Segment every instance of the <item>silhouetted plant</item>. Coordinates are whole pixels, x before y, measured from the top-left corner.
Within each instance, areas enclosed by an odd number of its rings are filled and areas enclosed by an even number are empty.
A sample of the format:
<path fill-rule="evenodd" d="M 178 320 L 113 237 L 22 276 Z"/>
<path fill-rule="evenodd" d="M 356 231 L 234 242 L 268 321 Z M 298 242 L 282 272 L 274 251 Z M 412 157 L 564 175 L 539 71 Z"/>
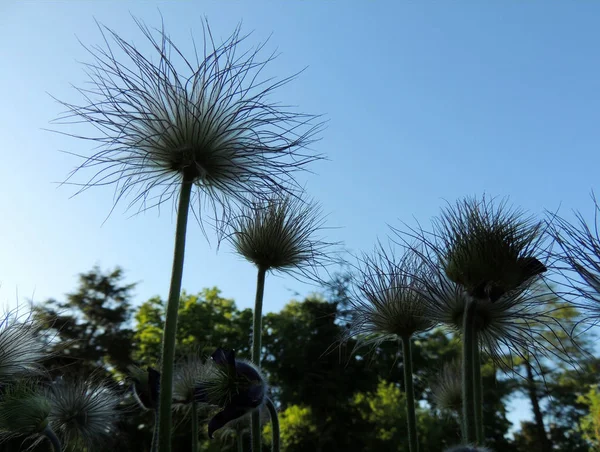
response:
<path fill-rule="evenodd" d="M 85 65 L 92 85 L 78 90 L 86 101 L 83 105 L 61 102 L 69 110 L 58 122 L 78 121 L 95 126 L 101 136 L 66 134 L 98 143 L 101 149 L 87 158 L 71 175 L 90 169 L 92 175 L 79 191 L 95 186 L 114 185 L 116 202 L 129 195 L 133 196 L 129 206 L 139 203 L 142 210 L 178 198 L 177 220 L 172 274 L 163 339 L 160 403 L 159 408 L 159 439 L 161 452 L 170 451 L 172 386 L 178 306 L 181 288 L 188 214 L 195 196 L 199 207 L 194 212 L 199 219 L 203 218 L 200 206 L 207 203 L 213 209 L 218 233 L 235 204 L 246 204 L 249 195 L 263 200 L 272 193 L 296 190 L 294 172 L 320 157 L 305 149 L 320 128 L 320 124 L 312 124 L 316 116 L 297 113 L 270 100 L 268 96 L 294 77 L 276 81 L 260 81 L 261 70 L 274 58 L 258 59 L 263 45 L 240 55 L 237 50 L 246 37 L 241 35 L 239 26 L 222 44 L 216 44 L 207 23 L 203 25 L 205 46 L 203 55 L 196 52 L 193 60 L 187 59 L 163 29 L 152 30 L 136 19 L 138 26 L 158 57 L 158 63 L 147 57 L 107 27 L 99 26 L 106 47 L 86 47 L 94 61 Z"/>

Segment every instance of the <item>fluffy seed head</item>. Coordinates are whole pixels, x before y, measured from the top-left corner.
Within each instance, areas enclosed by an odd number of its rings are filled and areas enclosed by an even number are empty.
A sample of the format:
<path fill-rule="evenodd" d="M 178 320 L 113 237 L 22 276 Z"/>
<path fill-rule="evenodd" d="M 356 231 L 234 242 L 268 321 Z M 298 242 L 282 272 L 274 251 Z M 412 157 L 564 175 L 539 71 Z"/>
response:
<path fill-rule="evenodd" d="M 48 395 L 52 408 L 50 416 L 50 424 L 52 428 L 63 440 L 64 444 L 72 443 L 90 449 L 96 449 L 110 440 L 115 431 L 115 424 L 120 416 L 118 407 L 121 399 L 113 389 L 105 385 L 87 381 L 74 381 L 61 378 L 53 383 L 48 390 Z"/>
<path fill-rule="evenodd" d="M 448 410 L 454 413 L 460 413 L 462 408 L 462 380 L 460 362 L 455 361 L 444 364 L 442 369 L 433 381 L 431 388 L 433 398 L 438 408 Z"/>
<path fill-rule="evenodd" d="M 267 270 L 276 270 L 286 272 L 300 272 L 307 275 L 308 271 L 326 263 L 329 244 L 315 236 L 323 229 L 324 220 L 319 206 L 311 202 L 306 202 L 299 198 L 288 195 L 275 195 L 264 201 L 256 200 L 232 221 L 233 232 L 230 238 L 236 251 L 245 258 L 260 268 Z"/>
<path fill-rule="evenodd" d="M 493 303 L 490 299 L 478 299 L 475 304 L 474 323 L 479 341 L 491 358 L 502 367 L 510 366 L 505 360 L 507 356 L 515 355 L 523 358 L 532 353 L 563 359 L 560 351 L 548 341 L 547 337 L 564 329 L 556 313 L 565 306 L 553 304 L 552 290 L 540 284 L 538 285 L 526 285 L 520 290 L 507 293 Z M 463 329 L 463 318 L 466 304 L 471 298 L 464 288 L 450 280 L 443 271 L 436 265 L 436 261 L 422 255 L 427 263 L 427 271 L 423 272 L 422 294 L 428 306 L 428 317 L 436 323 L 447 325 L 456 333 L 461 334 Z"/>
<path fill-rule="evenodd" d="M 33 385 L 24 381 L 3 387 L 3 395 L 0 398 L 0 435 L 5 437 L 38 435 L 45 429 L 48 424 L 51 410 L 51 404 L 47 397 L 39 393 Z"/>
<path fill-rule="evenodd" d="M 600 311 L 600 223 L 599 219 L 600 211 L 600 206 L 594 194 L 591 196 L 594 203 L 594 225 L 589 225 L 582 214 L 577 211 L 575 222 L 572 223 L 554 214 L 549 214 L 550 233 L 552 237 L 559 246 L 561 251 L 557 257 L 567 266 L 563 269 L 563 275 L 566 279 L 566 283 L 581 299 L 591 303 L 582 306 L 585 310 L 592 309 L 594 321 Z"/>
<path fill-rule="evenodd" d="M 43 344 L 38 335 L 40 330 L 40 326 L 29 318 L 21 321 L 11 314 L 6 314 L 0 322 L 0 381 L 5 382 L 26 374 L 38 374 L 44 372 L 41 363 L 48 355 Z"/>
<path fill-rule="evenodd" d="M 197 356 L 190 356 L 177 365 L 174 372 L 173 393 L 173 399 L 176 406 L 186 406 L 192 403 L 194 400 L 199 401 L 197 395 L 198 387 L 211 376 L 212 369 L 208 366 Z"/>
<path fill-rule="evenodd" d="M 505 201 L 496 204 L 484 196 L 481 200 L 474 198 L 466 198 L 445 209 L 439 219 L 435 220 L 435 235 L 442 241 L 438 251 L 442 267 L 450 280 L 464 287 L 470 295 L 478 299 L 488 299 L 494 302 L 506 293 L 517 289 L 532 278 L 546 271 L 546 268 L 534 255 L 539 247 L 542 234 L 541 223 L 525 217 L 521 211 L 507 207 Z"/>
<path fill-rule="evenodd" d="M 80 185 L 82 190 L 99 185 L 115 185 L 115 203 L 127 196 L 133 197 L 129 205 L 141 204 L 140 210 L 152 207 L 177 196 L 182 180 L 193 183 L 198 203 L 207 203 L 216 215 L 228 215 L 232 202 L 244 202 L 248 194 L 262 198 L 266 194 L 286 189 L 289 183 L 294 184 L 294 173 L 320 157 L 306 149 L 323 124 L 314 122 L 317 116 L 302 114 L 271 100 L 270 96 L 294 77 L 276 81 L 264 78 L 263 70 L 275 56 L 260 57 L 264 44 L 246 51 L 239 50 L 247 36 L 242 35 L 239 26 L 221 45 L 215 42 L 207 23 L 203 22 L 204 44 L 187 59 L 163 29 L 151 29 L 136 20 L 154 56 L 147 55 L 113 31 L 99 24 L 105 45 L 86 48 L 94 61 L 85 65 L 91 86 L 78 89 L 84 100 L 81 105 L 61 102 L 68 110 L 57 122 L 70 125 L 74 122 L 90 124 L 100 131 L 99 135 L 70 135 L 98 143 L 101 149 L 83 161 L 73 174 L 89 170 L 92 174 L 88 181 Z"/>
<path fill-rule="evenodd" d="M 395 340 L 408 337 L 431 328 L 433 324 L 427 313 L 427 304 L 419 289 L 420 282 L 418 276 L 420 267 L 415 254 L 409 251 L 397 261 L 392 251 L 387 251 L 380 243 L 372 254 L 363 254 L 358 267 L 358 275 L 356 279 L 356 289 L 350 301 L 353 319 L 347 335 L 363 337 L 358 342 L 362 344 L 377 344 L 385 340 Z"/>

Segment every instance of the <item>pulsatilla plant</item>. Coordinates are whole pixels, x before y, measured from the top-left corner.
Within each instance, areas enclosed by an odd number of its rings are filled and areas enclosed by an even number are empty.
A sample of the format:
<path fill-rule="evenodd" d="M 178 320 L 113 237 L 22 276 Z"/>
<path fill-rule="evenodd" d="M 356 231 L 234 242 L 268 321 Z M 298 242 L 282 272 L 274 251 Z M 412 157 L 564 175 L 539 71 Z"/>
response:
<path fill-rule="evenodd" d="M 411 339 L 413 335 L 430 329 L 433 325 L 427 314 L 427 304 L 419 288 L 420 282 L 419 277 L 420 267 L 418 256 L 409 250 L 401 259 L 397 260 L 392 252 L 387 250 L 380 244 L 372 255 L 363 255 L 358 268 L 358 276 L 356 280 L 356 292 L 350 300 L 352 310 L 353 320 L 347 333 L 348 337 L 358 336 L 357 346 L 380 343 L 386 340 L 400 340 L 402 347 L 409 443 L 411 452 L 416 452 L 418 447 L 416 417 L 414 397 L 413 382 Z"/>
<path fill-rule="evenodd" d="M 247 37 L 242 35 L 239 27 L 221 44 L 216 43 L 207 24 L 203 24 L 204 38 L 203 53 L 186 58 L 163 29 L 153 30 L 135 20 L 156 57 L 150 57 L 108 28 L 100 26 L 106 47 L 87 47 L 93 61 L 86 66 L 91 85 L 78 90 L 85 101 L 81 104 L 62 102 L 68 112 L 57 121 L 70 124 L 77 121 L 94 126 L 100 135 L 71 135 L 98 143 L 101 149 L 85 159 L 66 182 L 81 185 L 81 191 L 93 186 L 114 185 L 116 202 L 130 196 L 130 207 L 137 204 L 143 210 L 178 198 L 177 220 L 172 275 L 167 306 L 162 348 L 161 387 L 159 409 L 159 435 L 160 451 L 170 451 L 171 423 L 171 408 L 176 328 L 184 258 L 188 214 L 191 206 L 199 206 L 194 212 L 203 228 L 201 205 L 208 206 L 214 215 L 218 234 L 235 205 L 246 205 L 249 197 L 264 199 L 274 192 L 300 191 L 293 174 L 320 157 L 306 148 L 321 128 L 314 115 L 302 114 L 273 101 L 270 96 L 294 77 L 277 81 L 261 79 L 263 70 L 272 60 L 274 56 L 259 57 L 264 44 L 245 52 L 237 51 Z M 92 172 L 86 182 L 77 183 L 73 176 L 83 172 Z"/>
<path fill-rule="evenodd" d="M 438 322 L 457 326 L 462 334 L 463 352 L 462 360 L 463 434 L 465 444 L 475 441 L 480 445 L 484 442 L 482 416 L 482 394 L 480 368 L 480 344 L 485 344 L 492 356 L 506 346 L 512 351 L 526 350 L 534 344 L 537 333 L 534 324 L 540 324 L 552 319 L 536 302 L 543 299 L 528 289 L 547 268 L 538 258 L 542 252 L 543 236 L 542 223 L 525 216 L 522 211 L 508 207 L 506 201 L 497 203 L 484 196 L 480 199 L 467 198 L 447 207 L 435 221 L 433 233 L 412 230 L 411 240 L 417 239 L 418 246 L 412 247 L 426 263 L 423 281 L 431 318 Z"/>
<path fill-rule="evenodd" d="M 253 317 L 252 358 L 254 365 L 260 368 L 262 336 L 262 308 L 266 275 L 270 271 L 279 271 L 302 276 L 313 280 L 318 279 L 317 270 L 331 262 L 327 252 L 332 244 L 323 241 L 317 235 L 323 228 L 323 221 L 319 205 L 288 194 L 278 194 L 264 200 L 257 199 L 232 221 L 232 232 L 229 238 L 238 253 L 257 267 L 257 287 Z M 259 413 L 255 411 L 252 416 L 252 441 L 254 450 L 261 450 L 261 435 Z M 277 413 L 272 409 L 271 414 Z M 274 435 L 278 435 L 274 428 Z"/>
<path fill-rule="evenodd" d="M 575 222 L 571 222 L 552 213 L 548 213 L 551 235 L 560 248 L 559 258 L 567 267 L 562 269 L 568 285 L 586 304 L 581 308 L 592 313 L 591 318 L 595 321 L 600 315 L 600 238 L 598 217 L 600 213 L 600 206 L 594 194 L 591 195 L 594 205 L 594 224 L 589 225 L 582 214 L 578 212 L 575 213 Z"/>
<path fill-rule="evenodd" d="M 524 216 L 522 211 L 509 208 L 506 201 L 495 203 L 484 196 L 481 200 L 474 198 L 466 198 L 445 209 L 442 214 L 435 223 L 435 234 L 441 240 L 440 255 L 441 265 L 449 279 L 463 287 L 474 299 L 488 299 L 493 302 L 501 298 L 504 294 L 518 288 L 532 278 L 546 271 L 546 267 L 536 258 L 542 238 L 542 224 Z"/>

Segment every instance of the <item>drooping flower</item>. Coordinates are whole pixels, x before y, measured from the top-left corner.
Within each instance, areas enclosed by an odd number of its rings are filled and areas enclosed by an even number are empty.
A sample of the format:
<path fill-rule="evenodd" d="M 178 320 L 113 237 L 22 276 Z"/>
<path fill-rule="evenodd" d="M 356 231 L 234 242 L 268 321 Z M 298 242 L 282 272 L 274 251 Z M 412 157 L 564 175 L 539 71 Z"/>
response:
<path fill-rule="evenodd" d="M 151 367 L 147 367 L 146 371 L 143 370 L 134 366 L 129 367 L 132 381 L 131 389 L 135 399 L 142 408 L 146 410 L 155 410 L 158 408 L 160 383 L 160 372 Z"/>
<path fill-rule="evenodd" d="M 204 51 L 186 57 L 163 29 L 152 29 L 135 19 L 156 59 L 145 55 L 141 49 L 126 41 L 109 28 L 99 25 L 105 46 L 86 47 L 93 61 L 86 64 L 89 86 L 78 89 L 85 101 L 81 104 L 61 102 L 68 110 L 57 122 L 71 125 L 74 121 L 94 126 L 100 135 L 67 133 L 72 136 L 98 143 L 101 149 L 86 158 L 66 182 L 82 186 L 80 192 L 92 186 L 115 185 L 115 203 L 131 195 L 130 206 L 140 203 L 140 209 L 146 209 L 177 197 L 182 180 L 192 183 L 198 207 L 205 203 L 217 217 L 228 217 L 233 203 L 246 201 L 248 195 L 262 198 L 275 191 L 286 190 L 294 181 L 294 174 L 321 156 L 307 150 L 323 123 L 315 123 L 317 116 L 299 113 L 270 99 L 272 94 L 295 77 L 275 81 L 263 77 L 262 70 L 274 59 L 273 55 L 260 59 L 264 44 L 243 52 L 239 50 L 246 38 L 238 27 L 222 44 L 216 43 L 207 22 L 203 23 Z M 92 176 L 85 183 L 71 182 L 72 175 L 89 170 Z"/>
<path fill-rule="evenodd" d="M 232 232 L 230 239 L 237 253 L 264 271 L 270 270 L 314 276 L 316 268 L 325 265 L 330 260 L 327 254 L 331 244 L 317 236 L 324 228 L 324 219 L 319 205 L 288 194 L 276 194 L 265 200 L 256 199 L 237 216 L 232 221 Z"/>
<path fill-rule="evenodd" d="M 352 321 L 347 332 L 347 336 L 358 336 L 360 345 L 377 344 L 386 340 L 396 340 L 410 337 L 417 333 L 430 329 L 433 325 L 432 319 L 428 316 L 428 306 L 420 288 L 421 282 L 419 278 L 420 266 L 416 254 L 409 251 L 397 260 L 392 250 L 386 250 L 380 243 L 372 254 L 363 254 L 358 267 L 358 275 L 355 281 L 356 290 L 350 300 L 352 315 Z"/>
<path fill-rule="evenodd" d="M 107 444 L 116 430 L 116 423 L 120 417 L 119 405 L 122 399 L 113 388 L 103 384 L 90 381 L 61 378 L 51 384 L 47 391 L 47 397 L 51 405 L 51 410 L 49 419 L 52 429 L 62 440 L 63 444 L 75 444 L 87 450 L 107 450 L 103 447 Z"/>
<path fill-rule="evenodd" d="M 266 381 L 257 368 L 251 363 L 241 360 L 236 360 L 235 351 L 218 348 L 212 355 L 212 370 L 196 388 L 196 401 L 219 407 L 221 409 L 210 420 L 208 426 L 209 437 L 213 438 L 215 432 L 230 422 L 247 415 L 259 409 L 265 403 L 267 388 Z"/>
<path fill-rule="evenodd" d="M 505 294 L 518 289 L 523 285 L 547 270 L 545 265 L 536 257 L 543 239 L 542 223 L 525 216 L 521 210 L 508 207 L 506 201 L 496 203 L 484 196 L 481 200 L 474 198 L 466 198 L 443 210 L 442 214 L 434 223 L 434 235 L 440 242 L 433 244 L 445 273 L 450 280 L 461 286 L 475 299 L 497 301 Z"/>

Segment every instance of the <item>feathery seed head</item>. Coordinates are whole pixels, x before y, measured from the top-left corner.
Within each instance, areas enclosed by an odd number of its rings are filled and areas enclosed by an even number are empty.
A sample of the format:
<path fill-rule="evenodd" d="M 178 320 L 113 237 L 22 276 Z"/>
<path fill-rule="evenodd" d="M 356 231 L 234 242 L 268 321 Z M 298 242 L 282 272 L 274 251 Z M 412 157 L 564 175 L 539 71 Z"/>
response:
<path fill-rule="evenodd" d="M 581 307 L 587 310 L 591 308 L 594 313 L 593 318 L 596 318 L 600 308 L 600 206 L 593 192 L 592 197 L 594 205 L 594 224 L 589 226 L 583 215 L 579 212 L 575 212 L 575 223 L 570 222 L 553 213 L 549 213 L 550 234 L 563 252 L 557 253 L 560 260 L 567 265 L 567 269 L 562 269 L 566 281 L 566 285 L 572 289 L 584 300 L 589 303 Z"/>
<path fill-rule="evenodd" d="M 285 272 L 300 272 L 306 275 L 308 270 L 324 264 L 327 260 L 326 253 L 329 244 L 318 239 L 315 235 L 323 229 L 323 220 L 321 210 L 318 205 L 287 194 L 282 195 L 274 195 L 265 200 L 254 200 L 250 206 L 245 208 L 240 215 L 232 220 L 233 232 L 230 239 L 236 251 L 245 258 L 260 268 L 267 270 L 277 270 Z"/>
<path fill-rule="evenodd" d="M 40 326 L 31 319 L 20 321 L 10 314 L 6 314 L 0 322 L 0 381 L 5 382 L 26 374 L 38 374 L 43 372 L 43 367 L 41 363 L 48 355 L 44 348 L 46 348 L 38 336 Z"/>
<path fill-rule="evenodd" d="M 477 300 L 474 306 L 474 323 L 480 343 L 498 365 L 506 368 L 507 364 L 503 359 L 506 355 L 515 354 L 522 357 L 526 351 L 558 357 L 557 351 L 547 339 L 548 330 L 557 332 L 562 329 L 560 322 L 555 319 L 555 314 L 561 307 L 552 305 L 551 293 L 542 286 L 525 284 L 518 289 L 504 295 L 494 302 L 487 298 Z M 471 297 L 463 287 L 451 281 L 437 265 L 435 260 L 431 260 L 422 253 L 428 268 L 423 279 L 422 294 L 428 306 L 428 316 L 434 322 L 450 326 L 456 333 L 461 334 L 463 329 L 463 317 L 466 305 Z"/>
<path fill-rule="evenodd" d="M 185 360 L 178 364 L 175 369 L 173 387 L 173 398 L 175 405 L 190 405 L 194 400 L 197 402 L 207 402 L 202 400 L 202 396 L 198 394 L 198 387 L 202 387 L 202 382 L 206 380 L 211 374 L 211 370 L 198 356 L 190 356 Z"/>
<path fill-rule="evenodd" d="M 453 361 L 448 363 L 445 363 L 440 373 L 435 378 L 431 387 L 433 398 L 437 406 L 441 409 L 449 410 L 454 413 L 460 413 L 462 408 L 462 384 L 461 365 L 459 361 Z"/>
<path fill-rule="evenodd" d="M 535 222 L 530 218 L 525 218 L 522 211 L 508 208 L 505 201 L 496 205 L 484 196 L 480 201 L 475 198 L 466 198 L 445 209 L 440 217 L 435 223 L 436 234 L 441 241 L 441 246 L 438 250 L 441 263 L 448 278 L 466 289 L 469 294 L 478 300 L 487 299 L 495 302 L 506 293 L 515 290 L 534 277 L 546 271 L 546 268 L 534 255 L 539 247 L 542 235 L 541 222 Z"/>
<path fill-rule="evenodd" d="M 419 278 L 420 266 L 414 253 L 408 251 L 400 260 L 396 260 L 393 252 L 387 250 L 380 244 L 371 255 L 364 254 L 358 266 L 359 273 L 356 284 L 357 288 L 350 301 L 353 312 L 353 320 L 347 335 L 357 335 L 366 337 L 361 340 L 362 344 L 375 344 L 385 340 L 391 340 L 410 337 L 414 334 L 427 330 L 434 325 L 428 315 L 426 301 L 421 294 L 419 287 L 421 283 Z"/>
<path fill-rule="evenodd" d="M 28 436 L 41 434 L 48 424 L 51 410 L 51 405 L 49 399 L 42 394 L 30 383 L 26 381 L 19 382 L 3 387 L 3 392 L 0 398 L 0 436 L 9 437 L 26 435 Z"/>
<path fill-rule="evenodd" d="M 323 126 L 314 122 L 317 116 L 299 113 L 270 100 L 271 95 L 295 77 L 277 81 L 262 78 L 262 70 L 274 59 L 273 55 L 260 59 L 264 44 L 247 51 L 238 50 L 246 38 L 238 27 L 222 44 L 215 43 L 208 23 L 203 21 L 204 51 L 186 58 L 163 29 L 151 29 L 139 21 L 135 20 L 156 57 L 156 61 L 106 27 L 99 25 L 106 46 L 86 48 L 94 61 L 85 65 L 92 87 L 78 89 L 85 101 L 82 105 L 60 102 L 68 111 L 57 122 L 71 125 L 74 119 L 94 126 L 101 135 L 70 135 L 99 143 L 102 149 L 84 160 L 71 176 L 83 170 L 92 171 L 91 179 L 81 185 L 81 191 L 96 185 L 115 185 L 115 202 L 128 195 L 133 195 L 130 206 L 139 203 L 145 209 L 176 197 L 182 180 L 193 183 L 197 200 L 211 206 L 215 215 L 228 216 L 233 202 L 244 202 L 249 194 L 263 199 L 266 194 L 286 189 L 288 183 L 294 184 L 294 173 L 320 157 L 306 149 Z"/>
<path fill-rule="evenodd" d="M 64 444 L 74 443 L 91 450 L 109 440 L 115 431 L 115 424 L 121 416 L 118 409 L 121 399 L 115 390 L 105 385 L 87 381 L 74 381 L 61 378 L 53 383 L 48 389 L 47 396 L 51 403 L 50 424 L 54 432 L 61 436 Z"/>

